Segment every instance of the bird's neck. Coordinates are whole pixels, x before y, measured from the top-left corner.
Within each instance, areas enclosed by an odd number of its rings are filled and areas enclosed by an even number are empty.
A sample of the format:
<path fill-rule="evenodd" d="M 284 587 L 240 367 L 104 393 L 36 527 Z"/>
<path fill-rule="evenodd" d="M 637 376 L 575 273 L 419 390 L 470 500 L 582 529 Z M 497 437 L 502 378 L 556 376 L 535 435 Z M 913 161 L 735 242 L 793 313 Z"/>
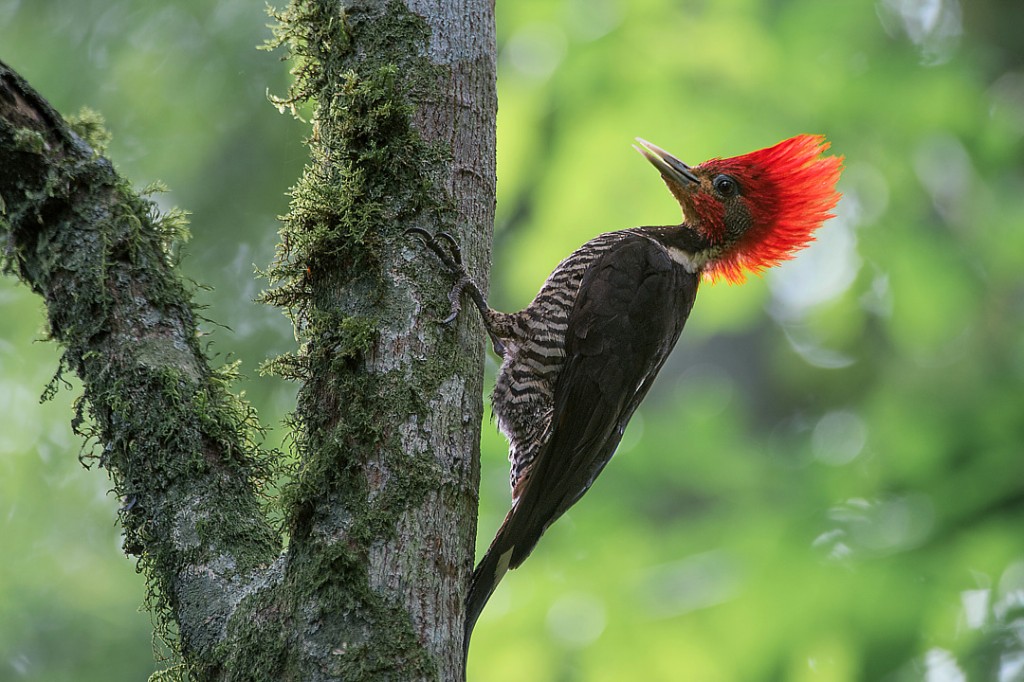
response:
<path fill-rule="evenodd" d="M 682 265 L 690 272 L 702 272 L 720 256 L 722 251 L 722 245 L 713 244 L 704 236 L 686 223 L 680 225 L 664 226 L 652 226 L 636 228 L 638 232 L 662 245 L 666 250 L 672 260 Z"/>

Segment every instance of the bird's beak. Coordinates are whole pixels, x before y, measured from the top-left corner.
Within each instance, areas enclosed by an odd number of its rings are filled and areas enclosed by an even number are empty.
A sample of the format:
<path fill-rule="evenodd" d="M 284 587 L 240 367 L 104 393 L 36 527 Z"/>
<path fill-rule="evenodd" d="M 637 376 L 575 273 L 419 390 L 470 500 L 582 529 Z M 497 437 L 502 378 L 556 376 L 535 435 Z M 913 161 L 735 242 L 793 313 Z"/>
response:
<path fill-rule="evenodd" d="M 633 145 L 634 149 L 641 153 L 647 160 L 657 168 L 665 179 L 674 183 L 681 188 L 686 188 L 690 183 L 699 184 L 700 180 L 692 171 L 689 166 L 661 148 L 639 137 L 635 139 L 640 146 Z"/>

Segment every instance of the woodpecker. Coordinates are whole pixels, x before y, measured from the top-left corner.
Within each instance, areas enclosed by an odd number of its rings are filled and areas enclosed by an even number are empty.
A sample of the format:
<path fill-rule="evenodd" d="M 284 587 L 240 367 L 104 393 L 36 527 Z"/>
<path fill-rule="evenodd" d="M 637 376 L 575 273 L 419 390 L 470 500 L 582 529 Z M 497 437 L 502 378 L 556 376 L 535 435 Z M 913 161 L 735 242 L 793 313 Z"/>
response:
<path fill-rule="evenodd" d="M 547 528 L 585 494 L 612 456 L 627 425 L 679 337 L 690 312 L 701 280 L 741 283 L 747 271 L 757 273 L 791 257 L 813 240 L 813 232 L 829 218 L 841 195 L 835 189 L 842 167 L 842 158 L 823 154 L 829 147 L 823 136 L 799 135 L 765 149 L 730 158 L 714 158 L 692 168 L 658 146 L 639 138 L 634 146 L 657 170 L 682 209 L 683 221 L 678 225 L 638 227 L 599 235 L 568 256 L 552 272 L 532 302 L 518 313 L 493 311 L 463 266 L 457 242 L 445 232 L 434 235 L 417 228 L 410 230 L 439 257 L 456 279 L 450 295 L 452 310 L 446 323 L 458 316 L 462 293 L 468 293 L 479 311 L 502 363 L 492 397 L 492 410 L 510 447 L 512 506 L 488 550 L 475 569 L 466 602 L 465 647 L 481 611 L 507 570 L 521 566 Z"/>

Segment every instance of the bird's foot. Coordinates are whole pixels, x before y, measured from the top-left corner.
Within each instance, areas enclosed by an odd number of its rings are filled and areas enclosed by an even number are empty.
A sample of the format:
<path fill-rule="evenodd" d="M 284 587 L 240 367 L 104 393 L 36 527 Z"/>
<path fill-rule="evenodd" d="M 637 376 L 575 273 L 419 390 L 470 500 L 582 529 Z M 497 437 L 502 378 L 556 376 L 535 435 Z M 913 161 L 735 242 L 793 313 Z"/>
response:
<path fill-rule="evenodd" d="M 454 321 L 461 310 L 461 299 L 463 292 L 468 292 L 484 315 L 487 308 L 482 293 L 472 280 L 463 264 L 461 249 L 457 241 L 451 234 L 442 231 L 432 234 L 426 230 L 414 227 L 406 230 L 404 234 L 416 236 L 423 245 L 432 251 L 439 259 L 455 280 L 448 296 L 451 307 L 449 315 L 440 322 L 447 325 Z"/>
<path fill-rule="evenodd" d="M 413 227 L 406 230 L 404 235 L 412 235 L 417 237 L 423 245 L 432 251 L 442 262 L 452 275 L 459 276 L 467 275 L 462 262 L 461 249 L 457 241 L 450 233 L 442 231 L 432 234 L 423 228 Z"/>
<path fill-rule="evenodd" d="M 504 358 L 505 346 L 500 335 L 490 322 L 492 314 L 482 293 L 470 276 L 463 264 L 461 250 L 457 241 L 451 234 L 442 231 L 433 234 L 421 228 L 408 228 L 404 234 L 415 236 L 438 257 L 449 272 L 456 278 L 448 296 L 451 308 L 448 316 L 439 322 L 448 326 L 456 319 L 461 309 L 462 293 L 468 293 L 480 312 L 485 326 L 491 339 L 495 353 Z"/>

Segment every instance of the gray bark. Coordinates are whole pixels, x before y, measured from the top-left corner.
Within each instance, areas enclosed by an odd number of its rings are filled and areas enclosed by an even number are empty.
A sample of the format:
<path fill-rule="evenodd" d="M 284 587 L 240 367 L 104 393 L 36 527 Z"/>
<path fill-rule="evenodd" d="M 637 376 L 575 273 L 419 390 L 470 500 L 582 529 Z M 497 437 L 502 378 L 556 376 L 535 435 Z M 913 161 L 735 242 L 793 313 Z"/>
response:
<path fill-rule="evenodd" d="M 462 678 L 463 599 L 472 566 L 477 496 L 483 338 L 480 321 L 467 313 L 449 328 L 435 322 L 446 313 L 448 278 L 403 232 L 410 226 L 457 235 L 468 266 L 485 284 L 494 201 L 494 32 L 491 0 L 334 2 L 295 0 L 281 16 L 280 36 L 302 60 L 291 101 L 312 100 L 315 106 L 310 165 L 295 189 L 267 299 L 290 312 L 302 344 L 295 356 L 279 359 L 276 367 L 302 381 L 294 423 L 299 469 L 285 487 L 282 504 L 287 523 L 287 550 L 264 516 L 256 490 L 274 474 L 274 460 L 257 446 L 259 427 L 253 411 L 225 388 L 231 377 L 212 369 L 198 344 L 190 298 L 166 255 L 170 219 L 160 217 L 18 76 L 0 63 L 0 231 L 4 270 L 19 277 L 46 300 L 52 336 L 66 347 L 65 366 L 82 376 L 85 394 L 75 425 L 102 445 L 100 459 L 126 503 L 121 514 L 128 552 L 138 555 L 149 580 L 160 630 L 176 631 L 182 674 L 200 680 L 454 680 Z"/>

